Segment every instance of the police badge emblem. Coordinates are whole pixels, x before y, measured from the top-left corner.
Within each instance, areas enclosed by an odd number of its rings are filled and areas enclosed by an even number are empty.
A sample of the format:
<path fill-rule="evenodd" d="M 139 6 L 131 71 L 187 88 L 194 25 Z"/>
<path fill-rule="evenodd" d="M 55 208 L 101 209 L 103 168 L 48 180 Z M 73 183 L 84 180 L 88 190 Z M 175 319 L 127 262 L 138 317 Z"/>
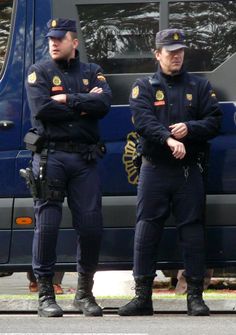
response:
<path fill-rule="evenodd" d="M 157 90 L 156 95 L 156 100 L 160 101 L 164 99 L 164 92 L 161 90 Z"/>
<path fill-rule="evenodd" d="M 59 76 L 54 76 L 53 79 L 53 83 L 56 87 L 57 86 L 61 85 L 61 80 Z"/>

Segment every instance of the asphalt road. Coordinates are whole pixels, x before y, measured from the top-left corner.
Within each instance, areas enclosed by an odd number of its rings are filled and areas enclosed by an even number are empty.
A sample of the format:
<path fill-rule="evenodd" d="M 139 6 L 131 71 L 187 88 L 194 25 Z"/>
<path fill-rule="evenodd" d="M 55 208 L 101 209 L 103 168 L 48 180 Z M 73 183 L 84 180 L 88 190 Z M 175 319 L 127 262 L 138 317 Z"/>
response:
<path fill-rule="evenodd" d="M 1 334 L 45 334 L 101 334 L 117 334 L 126 334 L 172 335 L 184 335 L 188 334 L 195 335 L 220 335 L 224 334 L 231 335 L 235 335 L 236 329 L 236 315 L 214 315 L 210 317 L 190 317 L 183 315 L 179 315 L 157 314 L 151 317 L 123 317 L 107 315 L 102 318 L 89 318 L 79 315 L 70 314 L 63 317 L 64 318 L 50 319 L 40 318 L 35 315 L 0 315 L 0 324 Z"/>

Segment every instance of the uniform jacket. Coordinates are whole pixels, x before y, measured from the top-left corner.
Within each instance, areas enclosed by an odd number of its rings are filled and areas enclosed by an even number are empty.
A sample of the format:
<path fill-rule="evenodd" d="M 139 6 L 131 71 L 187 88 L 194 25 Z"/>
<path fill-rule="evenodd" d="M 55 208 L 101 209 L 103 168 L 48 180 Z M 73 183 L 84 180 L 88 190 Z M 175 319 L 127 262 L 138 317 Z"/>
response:
<path fill-rule="evenodd" d="M 109 112 L 111 97 L 111 91 L 102 73 L 101 69 L 98 65 L 91 63 L 87 64 L 79 61 L 78 51 L 75 59 L 71 59 L 69 63 L 66 61 L 55 61 L 51 59 L 39 62 L 31 66 L 26 84 L 28 100 L 31 111 L 31 121 L 33 126 L 38 130 L 39 134 L 44 134 L 48 140 L 57 141 L 65 141 L 72 140 L 76 142 L 92 144 L 99 141 L 98 120 L 103 117 Z M 64 105 L 50 98 L 57 94 L 67 94 L 67 101 Z M 88 92 L 95 86 L 103 88 L 103 93 L 99 94 Z"/>
<path fill-rule="evenodd" d="M 176 123 L 183 122 L 187 125 L 188 133 L 186 137 L 180 140 L 185 144 L 186 150 L 186 155 L 180 164 L 196 160 L 198 153 L 204 150 L 207 141 L 219 134 L 220 124 L 222 114 L 218 103 L 210 84 L 206 79 L 190 74 L 184 70 L 174 76 L 165 75 L 159 68 L 152 78 L 146 78 L 139 79 L 134 83 L 130 99 L 130 105 L 136 130 L 141 135 L 142 151 L 143 155 L 155 162 L 166 161 L 169 163 L 178 163 L 181 161 L 175 159 L 166 143 L 167 138 L 171 136 L 169 125 Z"/>

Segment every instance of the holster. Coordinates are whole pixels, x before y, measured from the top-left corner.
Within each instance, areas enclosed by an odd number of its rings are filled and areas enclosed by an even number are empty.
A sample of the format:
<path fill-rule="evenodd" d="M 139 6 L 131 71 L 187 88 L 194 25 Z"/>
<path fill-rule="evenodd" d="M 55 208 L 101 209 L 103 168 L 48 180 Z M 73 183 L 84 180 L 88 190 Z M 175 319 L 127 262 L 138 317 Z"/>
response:
<path fill-rule="evenodd" d="M 26 183 L 27 188 L 28 187 L 33 198 L 35 200 L 39 198 L 39 185 L 38 180 L 35 179 L 33 174 L 32 167 L 28 167 L 25 169 L 20 169 L 20 176 L 24 178 Z"/>
<path fill-rule="evenodd" d="M 61 181 L 56 179 L 52 180 L 47 180 L 47 177 L 46 179 L 39 181 L 39 190 L 40 188 L 39 197 L 40 199 L 47 200 L 63 202 L 64 201 L 65 193 L 65 183 Z"/>

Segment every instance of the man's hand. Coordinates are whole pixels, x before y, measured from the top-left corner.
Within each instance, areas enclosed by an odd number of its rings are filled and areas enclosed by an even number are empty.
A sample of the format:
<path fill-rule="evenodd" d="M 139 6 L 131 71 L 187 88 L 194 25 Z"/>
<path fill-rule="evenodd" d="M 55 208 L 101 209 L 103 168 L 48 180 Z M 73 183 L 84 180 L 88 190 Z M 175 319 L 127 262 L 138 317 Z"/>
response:
<path fill-rule="evenodd" d="M 66 102 L 66 94 L 59 94 L 57 95 L 51 96 L 52 99 L 60 103 L 65 104 Z"/>
<path fill-rule="evenodd" d="M 95 87 L 91 89 L 89 93 L 94 93 L 101 94 L 103 91 L 103 89 L 98 87 Z"/>
<path fill-rule="evenodd" d="M 177 123 L 175 124 L 169 126 L 169 127 L 171 131 L 172 136 L 176 139 L 180 139 L 184 137 L 188 134 L 188 129 L 185 123 Z"/>
<path fill-rule="evenodd" d="M 174 157 L 177 159 L 183 159 L 186 154 L 186 152 L 185 147 L 183 143 L 176 140 L 171 137 L 169 137 L 166 141 L 167 144 L 170 148 Z"/>

